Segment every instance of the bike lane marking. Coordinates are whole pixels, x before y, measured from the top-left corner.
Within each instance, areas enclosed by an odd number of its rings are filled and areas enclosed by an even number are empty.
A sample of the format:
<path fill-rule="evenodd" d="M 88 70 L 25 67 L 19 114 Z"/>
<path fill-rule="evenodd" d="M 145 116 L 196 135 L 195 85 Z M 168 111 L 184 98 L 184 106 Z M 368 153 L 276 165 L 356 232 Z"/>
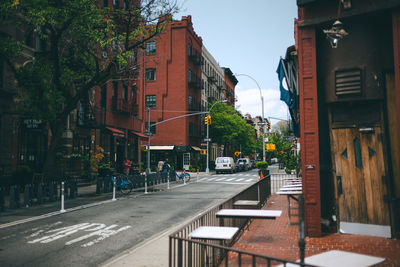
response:
<path fill-rule="evenodd" d="M 31 244 L 35 244 L 39 243 L 44 244 L 50 243 L 62 238 L 66 238 L 70 236 L 79 232 L 92 232 L 66 242 L 65 245 L 71 245 L 89 239 L 93 237 L 98 237 L 84 243 L 79 246 L 84 247 L 89 247 L 102 241 L 109 237 L 117 234 L 123 231 L 128 230 L 132 226 L 123 226 L 118 229 L 114 229 L 120 226 L 114 224 L 107 227 L 105 224 L 99 223 L 83 223 L 69 226 L 68 226 L 50 230 L 46 229 L 35 229 L 35 232 L 25 238 L 29 239 L 33 237 L 39 237 L 26 243 Z"/>

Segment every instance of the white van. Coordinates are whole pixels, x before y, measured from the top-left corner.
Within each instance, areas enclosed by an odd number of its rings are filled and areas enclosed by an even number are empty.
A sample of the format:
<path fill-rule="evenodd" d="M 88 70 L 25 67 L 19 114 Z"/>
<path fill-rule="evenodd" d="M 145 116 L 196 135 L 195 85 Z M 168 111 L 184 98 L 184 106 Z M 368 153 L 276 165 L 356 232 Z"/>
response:
<path fill-rule="evenodd" d="M 218 174 L 224 172 L 230 173 L 234 173 L 236 168 L 234 161 L 232 157 L 217 157 L 215 162 L 215 166 L 216 174 Z"/>

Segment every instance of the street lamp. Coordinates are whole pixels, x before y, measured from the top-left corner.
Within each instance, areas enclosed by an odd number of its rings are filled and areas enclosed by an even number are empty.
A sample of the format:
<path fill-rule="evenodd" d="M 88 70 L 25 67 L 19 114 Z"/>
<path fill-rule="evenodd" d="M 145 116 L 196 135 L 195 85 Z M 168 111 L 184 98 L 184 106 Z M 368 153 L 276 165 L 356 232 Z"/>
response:
<path fill-rule="evenodd" d="M 207 123 L 206 132 L 207 130 L 206 135 L 207 148 L 206 159 L 206 172 L 208 175 L 209 171 L 209 140 L 210 142 L 209 135 L 209 126 L 210 122 Z M 224 103 L 228 101 L 225 99 L 214 103 L 210 108 L 208 112 L 208 115 L 210 115 L 210 113 L 213 107 L 218 103 Z"/>
<path fill-rule="evenodd" d="M 265 148 L 265 128 L 264 111 L 264 101 L 261 89 L 258 83 L 254 78 L 249 75 L 245 74 L 235 74 L 235 76 L 245 76 L 249 78 L 255 82 L 260 92 L 260 96 L 262 104 L 262 123 L 263 131 L 262 135 L 263 149 L 263 161 L 266 161 Z"/>

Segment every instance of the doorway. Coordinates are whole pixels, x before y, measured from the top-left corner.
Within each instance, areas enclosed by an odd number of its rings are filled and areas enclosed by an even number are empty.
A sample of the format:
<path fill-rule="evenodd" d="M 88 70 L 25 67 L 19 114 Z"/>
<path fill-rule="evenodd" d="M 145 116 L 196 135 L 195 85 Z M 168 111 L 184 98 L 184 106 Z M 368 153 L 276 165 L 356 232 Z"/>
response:
<path fill-rule="evenodd" d="M 332 148 L 335 187 L 336 203 L 338 209 L 337 213 L 339 221 L 340 232 L 347 233 L 381 236 L 391 238 L 391 232 L 389 207 L 387 199 L 388 195 L 387 182 L 387 173 L 383 146 L 382 129 L 378 126 L 360 127 L 332 129 L 331 142 Z"/>

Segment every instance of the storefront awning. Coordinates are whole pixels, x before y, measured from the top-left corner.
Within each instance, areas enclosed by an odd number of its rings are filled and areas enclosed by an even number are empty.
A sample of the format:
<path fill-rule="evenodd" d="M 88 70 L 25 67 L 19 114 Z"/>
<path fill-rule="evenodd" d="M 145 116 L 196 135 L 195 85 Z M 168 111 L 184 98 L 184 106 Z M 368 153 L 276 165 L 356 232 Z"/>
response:
<path fill-rule="evenodd" d="M 198 147 L 194 146 L 192 146 L 192 149 L 196 151 L 200 151 L 202 150 Z"/>
<path fill-rule="evenodd" d="M 173 150 L 174 148 L 174 147 L 172 144 L 171 146 L 165 145 L 161 145 L 159 146 L 150 146 L 150 150 Z"/>
<path fill-rule="evenodd" d="M 133 131 L 131 131 L 131 133 L 141 138 L 147 139 L 149 137 L 145 135 L 145 134 Z"/>
<path fill-rule="evenodd" d="M 110 127 L 106 127 L 107 130 L 111 131 L 113 136 L 118 137 L 124 138 L 125 137 L 125 133 L 122 131 L 118 129 Z"/>

